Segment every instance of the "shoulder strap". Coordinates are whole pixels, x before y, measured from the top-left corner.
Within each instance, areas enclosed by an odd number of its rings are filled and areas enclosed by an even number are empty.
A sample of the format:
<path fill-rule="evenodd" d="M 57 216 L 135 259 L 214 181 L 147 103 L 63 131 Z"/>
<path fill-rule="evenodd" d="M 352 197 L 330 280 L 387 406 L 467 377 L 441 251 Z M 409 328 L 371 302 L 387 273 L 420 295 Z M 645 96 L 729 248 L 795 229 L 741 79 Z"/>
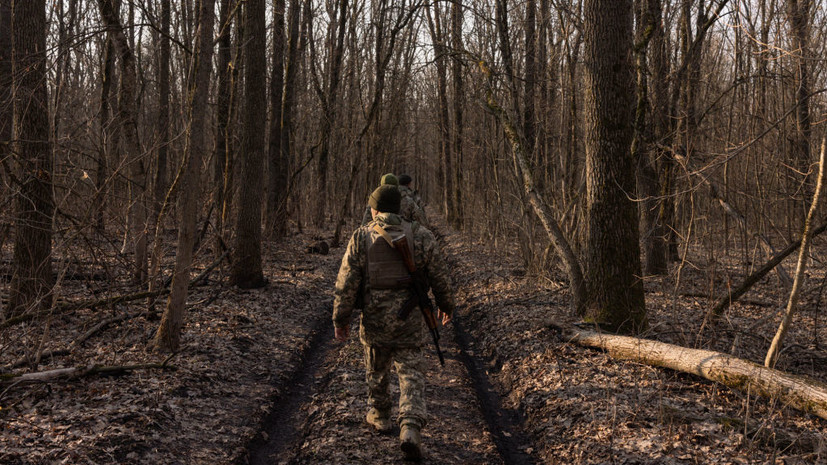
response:
<path fill-rule="evenodd" d="M 393 240 L 389 233 L 382 228 L 379 224 L 374 224 L 373 229 L 373 230 L 381 236 L 388 244 L 391 248 L 394 248 Z"/>

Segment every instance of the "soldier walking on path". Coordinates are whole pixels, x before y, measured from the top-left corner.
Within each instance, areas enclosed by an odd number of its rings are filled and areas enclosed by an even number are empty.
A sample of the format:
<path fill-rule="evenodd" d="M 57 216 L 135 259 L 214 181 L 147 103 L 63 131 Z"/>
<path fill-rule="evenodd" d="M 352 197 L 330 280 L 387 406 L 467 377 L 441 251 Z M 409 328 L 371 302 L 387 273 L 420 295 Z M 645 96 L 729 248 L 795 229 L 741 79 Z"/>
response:
<path fill-rule="evenodd" d="M 411 176 L 407 174 L 403 174 L 398 177 L 399 190 L 402 195 L 400 210 L 400 216 L 411 222 L 415 221 L 426 227 L 429 226 L 421 199 L 416 192 L 412 189 L 411 184 L 413 180 Z"/>
<path fill-rule="evenodd" d="M 455 308 L 448 270 L 433 234 L 423 226 L 403 220 L 399 215 L 401 193 L 395 185 L 384 185 L 374 190 L 369 199 L 373 220 L 353 233 L 343 257 L 336 284 L 333 319 L 337 341 L 346 341 L 349 335 L 351 316 L 359 301 L 364 303 L 360 324 L 359 337 L 364 349 L 368 400 L 367 422 L 383 434 L 391 431 L 391 399 L 389 389 L 389 375 L 391 364 L 395 366 L 399 380 L 399 416 L 401 448 L 407 460 L 419 460 L 422 456 L 420 432 L 427 422 L 424 394 L 425 389 L 423 348 L 424 323 L 416 309 L 405 319 L 398 318 L 398 312 L 411 297 L 410 276 L 400 253 L 393 247 L 393 241 L 405 235 L 412 250 L 417 270 L 421 270 L 432 290 L 439 308 L 436 316 L 444 325 L 450 322 Z"/>

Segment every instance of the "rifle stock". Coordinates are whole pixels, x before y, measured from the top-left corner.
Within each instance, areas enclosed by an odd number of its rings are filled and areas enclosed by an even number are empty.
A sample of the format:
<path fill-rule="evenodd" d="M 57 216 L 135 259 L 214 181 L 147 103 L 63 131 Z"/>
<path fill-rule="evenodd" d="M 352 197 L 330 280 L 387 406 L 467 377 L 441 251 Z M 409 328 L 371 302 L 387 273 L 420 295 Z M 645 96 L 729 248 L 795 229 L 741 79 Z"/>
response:
<path fill-rule="evenodd" d="M 418 304 L 429 331 L 431 333 L 434 345 L 441 365 L 444 366 L 444 358 L 439 345 L 439 335 L 436 317 L 437 308 L 428 295 L 424 277 L 421 272 L 417 270 L 416 265 L 409 246 L 407 237 L 405 235 L 393 240 L 393 246 L 400 254 L 411 276 L 411 288 L 413 295 L 399 312 L 398 316 L 401 320 L 407 318 L 414 305 Z"/>

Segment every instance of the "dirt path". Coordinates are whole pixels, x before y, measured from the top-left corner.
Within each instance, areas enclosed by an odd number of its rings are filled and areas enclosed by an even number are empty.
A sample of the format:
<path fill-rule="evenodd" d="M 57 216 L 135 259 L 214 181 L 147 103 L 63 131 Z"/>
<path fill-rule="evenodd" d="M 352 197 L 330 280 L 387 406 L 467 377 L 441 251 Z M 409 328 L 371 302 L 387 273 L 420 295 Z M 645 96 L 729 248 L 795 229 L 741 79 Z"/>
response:
<path fill-rule="evenodd" d="M 325 327 L 314 340 L 305 359 L 306 363 L 277 402 L 265 426 L 267 441 L 259 440 L 251 444 L 249 459 L 250 464 L 293 464 L 350 463 L 354 464 L 403 463 L 399 448 L 398 425 L 390 435 L 377 434 L 364 420 L 366 401 L 362 348 L 355 330 L 347 344 L 332 343 L 332 327 Z M 498 396 L 487 379 L 482 360 L 467 351 L 469 335 L 459 327 L 442 328 L 441 344 L 446 360 L 446 366 L 441 368 L 431 346 L 425 347 L 428 368 L 426 394 L 430 420 L 423 433 L 426 464 L 531 464 L 537 461 L 532 455 L 534 449 L 527 442 L 518 425 L 519 419 L 515 413 L 501 408 Z M 398 385 L 394 376 L 391 386 L 392 394 L 398 399 Z M 397 409 L 395 405 L 391 417 L 396 417 Z"/>

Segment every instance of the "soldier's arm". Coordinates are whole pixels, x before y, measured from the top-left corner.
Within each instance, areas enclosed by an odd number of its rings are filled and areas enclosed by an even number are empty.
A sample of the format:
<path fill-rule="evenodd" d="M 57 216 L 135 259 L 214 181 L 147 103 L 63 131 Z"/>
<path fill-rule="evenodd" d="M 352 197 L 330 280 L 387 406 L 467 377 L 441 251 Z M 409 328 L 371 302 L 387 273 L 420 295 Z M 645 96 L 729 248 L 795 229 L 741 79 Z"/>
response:
<path fill-rule="evenodd" d="M 362 280 L 362 272 L 363 264 L 360 258 L 361 230 L 357 230 L 352 236 L 349 242 L 341 263 L 334 290 L 334 297 L 333 320 L 335 328 L 342 328 L 349 325 Z"/>
<path fill-rule="evenodd" d="M 448 268 L 443 258 L 438 244 L 432 233 L 424 228 L 419 228 L 422 233 L 423 252 L 426 258 L 425 272 L 432 291 L 435 297 L 436 303 L 440 310 L 447 315 L 452 316 L 455 309 L 455 304 L 451 280 Z"/>

